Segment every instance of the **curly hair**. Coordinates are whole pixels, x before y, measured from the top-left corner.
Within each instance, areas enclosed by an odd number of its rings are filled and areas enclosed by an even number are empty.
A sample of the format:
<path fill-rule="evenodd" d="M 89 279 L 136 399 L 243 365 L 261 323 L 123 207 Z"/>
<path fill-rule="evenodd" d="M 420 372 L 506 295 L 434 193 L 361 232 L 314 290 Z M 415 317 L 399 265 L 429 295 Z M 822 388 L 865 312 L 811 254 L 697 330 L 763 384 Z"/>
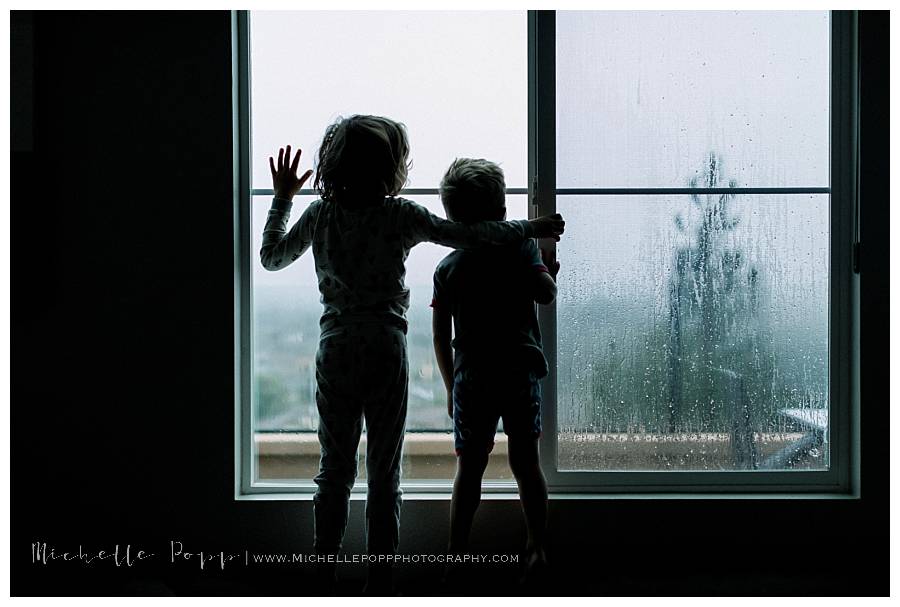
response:
<path fill-rule="evenodd" d="M 369 115 L 353 115 L 346 118 L 340 117 L 326 129 L 318 154 L 317 170 L 314 186 L 322 200 L 351 204 L 356 204 L 386 196 L 396 196 L 407 182 L 408 171 L 411 165 L 409 158 L 409 143 L 404 125 L 384 117 Z"/>
<path fill-rule="evenodd" d="M 439 191 L 442 203 L 450 220 L 466 223 L 472 223 L 477 221 L 502 219 L 505 212 L 505 183 L 503 171 L 496 163 L 483 159 L 457 158 L 451 164 L 441 181 Z"/>

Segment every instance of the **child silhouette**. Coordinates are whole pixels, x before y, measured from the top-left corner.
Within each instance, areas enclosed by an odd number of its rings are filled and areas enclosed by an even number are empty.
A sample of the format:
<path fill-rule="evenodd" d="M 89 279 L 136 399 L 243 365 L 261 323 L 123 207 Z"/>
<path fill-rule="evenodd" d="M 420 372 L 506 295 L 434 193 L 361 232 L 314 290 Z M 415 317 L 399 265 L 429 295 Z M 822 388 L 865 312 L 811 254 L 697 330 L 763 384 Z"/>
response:
<path fill-rule="evenodd" d="M 480 501 L 481 484 L 500 418 L 508 440 L 509 465 L 517 481 L 527 527 L 526 576 L 545 565 L 544 540 L 547 512 L 547 487 L 539 462 L 538 440 L 541 433 L 541 378 L 548 374 L 534 303 L 550 304 L 556 296 L 555 278 L 560 265 L 547 254 L 541 254 L 532 238 L 504 246 L 472 250 L 454 250 L 439 263 L 434 274 L 433 325 L 435 354 L 448 394 L 447 407 L 454 426 L 454 440 L 458 461 L 451 508 L 449 552 L 458 554 L 467 551 L 472 522 Z M 440 195 L 449 219 L 469 224 L 506 218 L 505 185 L 501 168 L 488 160 L 463 158 L 453 162 L 441 182 Z M 451 343 L 451 321 L 455 336 Z"/>
<path fill-rule="evenodd" d="M 260 259 L 266 270 L 281 270 L 312 248 L 323 309 L 316 363 L 316 397 L 321 458 L 314 504 L 315 533 L 314 548 L 318 554 L 336 554 L 340 549 L 347 523 L 350 493 L 357 475 L 357 452 L 364 419 L 367 430 L 367 478 L 366 529 L 367 551 L 370 555 L 393 554 L 397 551 L 401 505 L 400 466 L 407 408 L 408 370 L 406 332 L 409 291 L 405 285 L 405 261 L 411 248 L 424 240 L 460 249 L 517 243 L 532 237 L 558 238 L 565 228 L 561 215 L 530 220 L 484 222 L 468 225 L 441 219 L 414 202 L 397 196 L 407 180 L 409 147 L 404 125 L 387 118 L 363 114 L 339 119 L 327 128 L 319 150 L 315 187 L 320 197 L 308 206 L 290 230 L 286 230 L 293 198 L 312 174 L 311 169 L 297 177 L 301 152 L 291 159 L 291 146 L 279 150 L 277 162 L 269 157 L 275 195 L 264 229 Z M 367 591 L 386 594 L 390 587 L 390 565 L 369 565 Z M 333 566 L 326 574 L 334 580 Z"/>

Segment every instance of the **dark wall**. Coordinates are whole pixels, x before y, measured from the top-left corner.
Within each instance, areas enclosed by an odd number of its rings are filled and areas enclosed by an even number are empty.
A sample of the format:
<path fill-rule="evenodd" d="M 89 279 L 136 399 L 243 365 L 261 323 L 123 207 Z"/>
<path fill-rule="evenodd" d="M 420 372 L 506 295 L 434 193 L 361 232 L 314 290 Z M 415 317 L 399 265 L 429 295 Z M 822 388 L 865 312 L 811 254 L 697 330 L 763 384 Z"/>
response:
<path fill-rule="evenodd" d="M 233 495 L 233 306 L 231 88 L 230 15 L 226 12 L 180 13 L 12 13 L 13 122 L 34 121 L 16 128 L 11 163 L 12 276 L 11 489 L 12 594 L 303 594 L 312 574 L 301 567 L 199 568 L 196 562 L 171 565 L 166 561 L 170 539 L 193 551 L 311 551 L 311 502 L 235 502 Z M 553 501 L 550 508 L 557 594 L 888 594 L 887 341 L 888 18 L 862 16 L 863 297 L 863 497 L 860 501 L 678 500 L 611 500 Z M 401 540 L 405 552 L 442 552 L 446 536 L 447 502 L 407 501 Z M 482 551 L 513 552 L 521 548 L 523 525 L 516 501 L 485 501 L 476 528 Z M 117 567 L 108 562 L 32 564 L 32 541 L 68 549 L 111 549 L 118 544 L 157 553 L 156 561 Z M 409 593 L 433 591 L 440 569 L 406 567 L 397 574 Z M 362 505 L 355 501 L 346 549 L 362 552 Z M 511 569 L 502 569 L 488 592 L 513 594 Z M 360 570 L 347 567 L 346 576 L 358 577 Z"/>

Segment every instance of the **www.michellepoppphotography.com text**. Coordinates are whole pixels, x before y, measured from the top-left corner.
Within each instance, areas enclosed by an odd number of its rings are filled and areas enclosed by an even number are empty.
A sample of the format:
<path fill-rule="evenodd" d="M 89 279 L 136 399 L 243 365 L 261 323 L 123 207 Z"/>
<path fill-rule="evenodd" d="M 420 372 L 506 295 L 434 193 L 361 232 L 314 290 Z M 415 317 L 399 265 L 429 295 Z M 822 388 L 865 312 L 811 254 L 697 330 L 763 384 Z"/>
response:
<path fill-rule="evenodd" d="M 519 562 L 519 554 L 386 554 L 374 555 L 353 553 L 324 555 L 300 552 L 294 553 L 275 553 L 246 550 L 240 551 L 206 550 L 187 549 L 182 541 L 172 540 L 161 550 L 153 550 L 128 544 L 118 544 L 104 548 L 83 546 L 59 546 L 40 541 L 31 543 L 31 560 L 34 565 L 51 566 L 64 563 L 78 564 L 84 566 L 109 566 L 121 568 L 136 567 L 145 562 L 163 562 L 176 566 L 187 565 L 197 567 L 202 570 L 213 569 L 223 570 L 227 567 L 241 566 L 288 565 L 308 565 L 320 563 L 349 563 L 353 564 L 384 563 L 407 564 L 439 564 L 460 563 L 489 565 L 498 564 L 514 564 Z"/>

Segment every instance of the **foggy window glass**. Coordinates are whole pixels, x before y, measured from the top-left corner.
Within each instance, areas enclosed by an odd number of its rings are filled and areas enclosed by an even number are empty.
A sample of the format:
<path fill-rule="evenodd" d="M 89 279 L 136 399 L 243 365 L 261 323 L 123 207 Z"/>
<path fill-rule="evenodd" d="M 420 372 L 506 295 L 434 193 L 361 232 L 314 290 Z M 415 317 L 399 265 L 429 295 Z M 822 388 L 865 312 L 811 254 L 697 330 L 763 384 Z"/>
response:
<path fill-rule="evenodd" d="M 829 198 L 828 194 L 650 196 L 637 194 L 557 196 L 557 209 L 567 218 L 567 231 L 559 246 L 558 344 L 558 469 L 583 471 L 828 469 L 828 390 Z M 828 186 L 829 22 L 828 12 L 783 13 L 641 12 L 557 14 L 557 187 L 747 187 Z"/>
<path fill-rule="evenodd" d="M 526 188 L 527 150 L 527 32 L 525 12 L 252 12 L 250 18 L 251 62 L 251 118 L 253 188 L 271 189 L 267 157 L 287 143 L 303 148 L 302 168 L 310 168 L 326 127 L 338 116 L 360 113 L 384 115 L 404 123 L 409 133 L 412 163 L 407 188 L 435 188 L 454 157 L 484 157 L 502 165 L 508 188 Z M 319 448 L 316 436 L 315 365 L 321 307 L 311 250 L 283 271 L 269 272 L 257 261 L 271 196 L 253 196 L 251 225 L 253 265 L 253 424 L 257 480 L 309 480 L 318 472 Z M 406 263 L 411 302 L 408 313 L 409 399 L 402 475 L 406 479 L 453 479 L 456 464 L 444 386 L 433 353 L 431 318 L 432 278 L 436 263 L 452 250 L 425 242 L 413 248 Z M 510 478 L 502 431 L 484 478 Z M 508 195 L 508 219 L 527 218 L 525 195 Z M 437 195 L 404 195 L 442 217 L 446 216 Z M 296 196 L 289 227 L 316 197 Z M 360 446 L 360 479 L 365 479 L 365 434 Z"/>
<path fill-rule="evenodd" d="M 713 151 L 726 161 L 738 187 L 827 187 L 829 164 L 829 16 L 827 11 L 783 12 L 650 11 L 584 12 L 557 12 L 557 187 L 685 187 L 699 172 L 703 157 Z"/>
<path fill-rule="evenodd" d="M 558 305 L 558 449 L 560 470 L 698 470 L 827 468 L 828 320 L 828 195 L 764 196 L 583 196 L 558 198 L 558 208 L 567 219 L 566 237 L 558 247 L 565 272 L 560 273 Z M 788 457 L 804 448 L 803 457 Z"/>

